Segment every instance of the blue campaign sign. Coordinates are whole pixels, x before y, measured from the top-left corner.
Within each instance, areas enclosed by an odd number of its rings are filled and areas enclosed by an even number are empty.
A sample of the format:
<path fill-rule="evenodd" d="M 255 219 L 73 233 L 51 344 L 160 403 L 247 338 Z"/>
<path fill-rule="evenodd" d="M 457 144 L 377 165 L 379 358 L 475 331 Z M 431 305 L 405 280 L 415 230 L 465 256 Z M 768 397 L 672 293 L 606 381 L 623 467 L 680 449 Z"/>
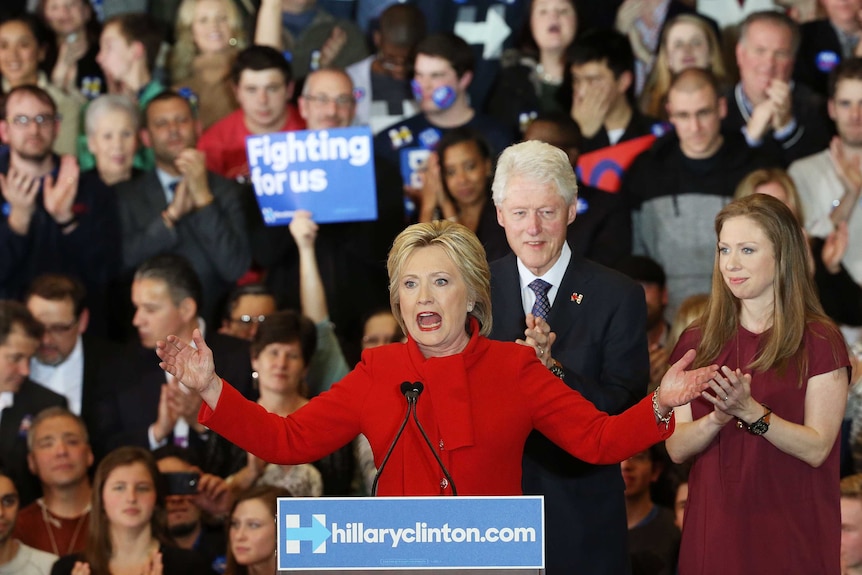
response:
<path fill-rule="evenodd" d="M 517 497 L 316 498 L 281 498 L 278 502 L 278 570 L 356 570 L 453 569 L 457 568 L 544 569 L 544 502 L 541 496 Z"/>
<path fill-rule="evenodd" d="M 246 148 L 254 191 L 265 223 L 271 226 L 288 224 L 297 209 L 309 210 L 317 223 L 375 220 L 377 215 L 372 139 L 370 128 L 364 126 L 316 131 L 308 130 L 249 136 L 246 140 Z"/>

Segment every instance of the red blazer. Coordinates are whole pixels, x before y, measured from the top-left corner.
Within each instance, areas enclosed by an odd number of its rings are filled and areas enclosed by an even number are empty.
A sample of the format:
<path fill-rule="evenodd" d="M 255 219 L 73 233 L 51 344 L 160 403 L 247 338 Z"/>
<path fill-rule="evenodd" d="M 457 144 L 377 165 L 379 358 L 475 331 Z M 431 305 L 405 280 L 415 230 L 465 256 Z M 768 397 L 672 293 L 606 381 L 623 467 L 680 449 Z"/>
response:
<path fill-rule="evenodd" d="M 472 340 L 460 355 L 425 359 L 414 340 L 365 351 L 358 366 L 339 382 L 288 417 L 270 414 L 226 384 L 215 411 L 203 404 L 198 421 L 266 461 L 279 464 L 296 464 L 314 461 L 350 442 L 359 432 L 367 435 L 378 467 L 405 416 L 406 401 L 400 390 L 403 381 L 421 381 L 425 386 L 417 405 L 419 420 L 453 478 L 459 495 L 521 495 L 521 457 L 526 438 L 534 427 L 577 458 L 600 465 L 618 462 L 669 436 L 674 427 L 657 426 L 649 397 L 614 418 L 600 411 L 556 377 L 539 362 L 532 348 L 513 343 L 492 341 L 477 335 L 478 327 L 474 319 Z M 442 482 L 444 476 L 411 418 L 380 477 L 378 494 L 422 496 L 451 494 L 451 487 Z"/>

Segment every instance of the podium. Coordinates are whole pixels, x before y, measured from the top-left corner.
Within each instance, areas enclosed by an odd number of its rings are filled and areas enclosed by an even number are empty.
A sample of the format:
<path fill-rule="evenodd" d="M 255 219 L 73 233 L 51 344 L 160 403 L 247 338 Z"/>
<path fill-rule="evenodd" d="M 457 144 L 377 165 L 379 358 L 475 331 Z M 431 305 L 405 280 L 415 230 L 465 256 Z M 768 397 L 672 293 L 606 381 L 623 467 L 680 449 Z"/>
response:
<path fill-rule="evenodd" d="M 540 496 L 496 497 L 468 497 L 295 498 L 279 498 L 278 503 L 277 526 L 277 564 L 279 571 L 294 573 L 318 573 L 322 571 L 349 571 L 353 573 L 382 573 L 393 575 L 434 572 L 507 575 L 544 573 L 544 499 Z"/>

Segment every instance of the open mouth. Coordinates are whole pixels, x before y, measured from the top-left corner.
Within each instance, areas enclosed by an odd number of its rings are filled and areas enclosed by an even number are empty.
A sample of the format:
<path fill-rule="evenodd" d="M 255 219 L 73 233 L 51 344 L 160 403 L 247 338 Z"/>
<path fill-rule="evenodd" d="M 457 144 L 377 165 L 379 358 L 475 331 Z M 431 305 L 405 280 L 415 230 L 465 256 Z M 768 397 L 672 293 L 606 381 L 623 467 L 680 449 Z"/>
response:
<path fill-rule="evenodd" d="M 439 328 L 442 323 L 442 318 L 439 314 L 432 312 L 424 312 L 417 315 L 417 323 L 422 331 L 432 331 Z"/>

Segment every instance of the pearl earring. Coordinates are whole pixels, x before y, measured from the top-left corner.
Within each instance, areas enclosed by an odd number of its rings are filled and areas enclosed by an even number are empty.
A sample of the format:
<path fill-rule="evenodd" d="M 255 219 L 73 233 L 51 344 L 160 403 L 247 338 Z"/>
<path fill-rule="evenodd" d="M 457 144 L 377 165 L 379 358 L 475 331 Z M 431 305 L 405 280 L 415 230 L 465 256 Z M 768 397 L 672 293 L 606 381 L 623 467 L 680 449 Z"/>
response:
<path fill-rule="evenodd" d="M 474 304 L 473 303 L 469 303 L 467 307 L 467 311 L 468 313 L 473 311 Z"/>

